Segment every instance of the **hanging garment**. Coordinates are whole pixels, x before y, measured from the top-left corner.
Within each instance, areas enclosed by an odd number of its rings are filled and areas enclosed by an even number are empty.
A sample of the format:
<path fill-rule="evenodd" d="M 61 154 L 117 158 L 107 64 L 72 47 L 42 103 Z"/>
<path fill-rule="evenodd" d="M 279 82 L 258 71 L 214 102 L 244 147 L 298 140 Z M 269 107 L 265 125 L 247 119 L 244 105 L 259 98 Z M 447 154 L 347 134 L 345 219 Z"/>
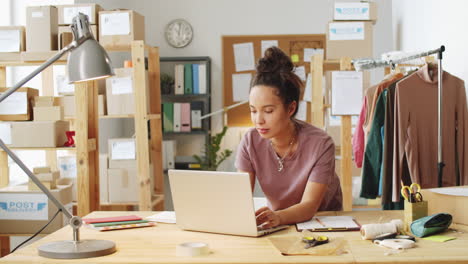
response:
<path fill-rule="evenodd" d="M 353 135 L 352 142 L 354 161 L 357 168 L 361 168 L 362 167 L 364 148 L 364 132 L 363 127 L 365 119 L 367 104 L 367 97 L 364 97 L 363 101 L 364 101 L 362 106 L 356 127 Z"/>
<path fill-rule="evenodd" d="M 402 175 L 406 160 L 412 182 L 419 183 L 422 188 L 428 188 L 437 187 L 437 160 L 438 146 L 437 111 L 438 105 L 437 68 L 430 69 L 426 64 L 414 74 L 397 83 L 395 93 L 394 126 L 393 180 L 392 201 L 399 201 Z M 442 126 L 443 132 L 442 142 L 443 148 L 443 160 L 446 165 L 443 170 L 443 186 L 454 186 L 456 182 L 456 177 L 459 172 L 462 176 L 461 184 L 468 184 L 468 117 L 464 81 L 444 71 L 442 79 L 443 83 L 443 122 Z M 457 172 L 457 161 L 459 168 Z M 458 154 L 458 161 L 455 160 Z"/>

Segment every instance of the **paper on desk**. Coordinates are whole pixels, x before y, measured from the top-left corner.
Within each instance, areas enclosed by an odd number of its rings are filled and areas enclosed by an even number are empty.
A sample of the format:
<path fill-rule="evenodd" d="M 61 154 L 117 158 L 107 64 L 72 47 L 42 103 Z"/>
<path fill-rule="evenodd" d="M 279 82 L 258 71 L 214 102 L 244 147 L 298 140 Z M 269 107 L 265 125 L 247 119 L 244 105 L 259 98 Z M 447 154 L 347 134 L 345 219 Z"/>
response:
<path fill-rule="evenodd" d="M 297 223 L 297 227 L 299 230 L 308 229 L 333 228 L 356 228 L 360 226 L 354 221 L 353 216 L 316 216 L 307 222 Z"/>
<path fill-rule="evenodd" d="M 455 188 L 439 188 L 429 189 L 430 191 L 441 194 L 456 196 L 468 196 L 468 188 L 459 188 L 453 187 Z"/>
<path fill-rule="evenodd" d="M 237 72 L 242 71 L 254 70 L 255 69 L 254 62 L 254 49 L 252 41 L 247 43 L 243 43 L 235 44 L 233 46 L 234 50 L 235 64 L 236 70 Z"/>
<path fill-rule="evenodd" d="M 360 110 L 362 103 L 362 98 L 363 76 L 362 72 L 348 71 L 332 71 L 332 115 L 359 115 Z"/>
<path fill-rule="evenodd" d="M 278 41 L 276 40 L 262 40 L 261 43 L 261 56 L 263 57 L 266 50 L 267 49 L 270 47 L 274 47 L 272 46 L 278 47 Z"/>
<path fill-rule="evenodd" d="M 238 102 L 245 101 L 249 99 L 249 91 L 252 77 L 252 73 L 244 73 L 242 74 L 232 74 L 232 86 L 233 100 L 234 102 Z"/>
<path fill-rule="evenodd" d="M 154 215 L 146 217 L 147 220 L 153 221 L 161 223 L 168 223 L 175 224 L 176 222 L 176 216 L 174 211 L 164 211 Z"/>

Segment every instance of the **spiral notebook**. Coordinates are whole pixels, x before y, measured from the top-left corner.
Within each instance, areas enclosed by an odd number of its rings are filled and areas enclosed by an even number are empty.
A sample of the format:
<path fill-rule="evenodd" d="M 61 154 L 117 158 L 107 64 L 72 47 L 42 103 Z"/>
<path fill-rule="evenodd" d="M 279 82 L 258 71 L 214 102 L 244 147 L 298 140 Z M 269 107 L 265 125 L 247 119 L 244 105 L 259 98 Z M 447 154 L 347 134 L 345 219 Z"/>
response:
<path fill-rule="evenodd" d="M 351 216 L 314 216 L 311 220 L 304 222 L 295 224 L 297 231 L 307 230 L 314 231 L 360 231 L 361 225 Z"/>

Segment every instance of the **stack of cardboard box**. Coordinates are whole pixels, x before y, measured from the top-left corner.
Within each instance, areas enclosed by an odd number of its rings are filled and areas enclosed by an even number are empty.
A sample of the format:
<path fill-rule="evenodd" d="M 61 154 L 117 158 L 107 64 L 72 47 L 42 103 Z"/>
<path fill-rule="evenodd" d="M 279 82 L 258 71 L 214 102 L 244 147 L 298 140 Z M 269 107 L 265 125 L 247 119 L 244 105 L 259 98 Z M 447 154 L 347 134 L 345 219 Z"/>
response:
<path fill-rule="evenodd" d="M 338 60 L 344 57 L 349 57 L 353 59 L 360 58 L 373 58 L 373 26 L 376 22 L 377 18 L 377 10 L 376 3 L 363 1 L 359 2 L 340 2 L 336 1 L 334 5 L 333 12 L 333 20 L 327 25 L 326 60 Z M 333 137 L 336 147 L 341 145 L 340 127 L 328 123 L 327 132 Z M 331 104 L 332 71 L 326 72 L 326 85 L 325 104 Z M 362 86 L 363 92 L 370 86 L 370 71 L 364 71 L 362 78 L 363 82 Z"/>
<path fill-rule="evenodd" d="M 32 169 L 35 175 L 47 189 L 55 189 L 57 184 L 57 180 L 60 178 L 60 172 L 58 171 L 51 171 L 51 167 L 36 167 Z M 30 179 L 29 178 L 28 186 L 28 190 L 32 191 L 35 190 L 40 190 L 38 186 Z"/>
<path fill-rule="evenodd" d="M 80 12 L 88 16 L 91 31 L 95 39 L 98 40 L 98 14 L 102 9 L 100 5 L 96 4 L 88 3 L 83 4 L 63 5 L 56 6 L 58 7 L 58 45 L 59 49 L 63 48 L 71 42 L 73 38 L 70 26 L 74 17 Z"/>
<path fill-rule="evenodd" d="M 145 40 L 145 20 L 143 15 L 131 10 L 114 10 L 110 11 L 99 11 L 99 42 L 105 49 L 127 49 L 130 47 L 132 40 Z"/>
<path fill-rule="evenodd" d="M 137 202 L 139 195 L 139 178 L 137 168 L 136 151 L 135 138 L 119 138 L 117 139 L 109 139 L 108 144 L 108 162 L 107 175 L 101 175 L 100 179 L 106 176 L 108 180 L 104 179 L 100 182 L 107 182 L 108 200 L 110 203 L 133 202 Z M 99 165 L 106 164 L 103 156 L 101 156 L 102 160 Z M 152 165 L 150 165 L 150 178 L 152 178 Z M 106 197 L 102 197 L 101 198 L 106 199 Z"/>

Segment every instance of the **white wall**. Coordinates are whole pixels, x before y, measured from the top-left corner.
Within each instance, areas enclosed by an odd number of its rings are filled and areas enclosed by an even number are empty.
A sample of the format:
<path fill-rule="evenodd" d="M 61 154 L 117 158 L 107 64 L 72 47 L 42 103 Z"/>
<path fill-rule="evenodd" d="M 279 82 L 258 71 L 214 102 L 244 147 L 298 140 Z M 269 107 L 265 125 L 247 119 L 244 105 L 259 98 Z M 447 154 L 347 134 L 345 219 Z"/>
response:
<path fill-rule="evenodd" d="M 332 9 L 334 1 L 330 0 L 324 1 L 296 0 L 292 1 L 278 0 L 199 0 L 195 1 L 185 0 L 138 0 L 134 1 L 84 0 L 75 0 L 76 3 L 94 2 L 100 4 L 104 9 L 125 8 L 132 9 L 144 15 L 146 26 L 145 30 L 147 42 L 151 45 L 160 47 L 161 56 L 209 56 L 212 60 L 212 111 L 222 108 L 223 97 L 222 90 L 222 56 L 221 39 L 223 35 L 278 34 L 316 34 L 325 33 L 327 22 L 332 20 Z M 379 17 L 374 29 L 375 55 L 391 50 L 393 42 L 391 27 L 391 1 L 377 0 Z M 165 40 L 163 34 L 166 23 L 177 18 L 182 18 L 190 22 L 194 30 L 194 39 L 187 47 L 180 49 L 170 47 Z M 226 147 L 235 148 L 239 141 L 239 130 L 230 127 L 226 138 L 229 143 Z M 212 127 L 214 132 L 220 131 L 222 127 L 222 115 L 212 118 Z M 225 164 L 225 169 L 233 169 L 233 159 Z M 379 81 L 381 74 L 372 79 Z"/>
<path fill-rule="evenodd" d="M 414 0 L 410 1 L 398 0 L 393 0 L 392 6 L 393 10 L 393 30 L 395 45 L 397 49 L 405 51 L 423 51 L 437 48 L 444 44 L 446 48 L 443 59 L 443 69 L 459 77 L 464 80 L 468 80 L 468 67 L 466 67 L 468 59 L 468 51 L 467 46 L 468 40 L 466 16 L 466 11 L 468 8 L 468 1 L 458 0 Z"/>

